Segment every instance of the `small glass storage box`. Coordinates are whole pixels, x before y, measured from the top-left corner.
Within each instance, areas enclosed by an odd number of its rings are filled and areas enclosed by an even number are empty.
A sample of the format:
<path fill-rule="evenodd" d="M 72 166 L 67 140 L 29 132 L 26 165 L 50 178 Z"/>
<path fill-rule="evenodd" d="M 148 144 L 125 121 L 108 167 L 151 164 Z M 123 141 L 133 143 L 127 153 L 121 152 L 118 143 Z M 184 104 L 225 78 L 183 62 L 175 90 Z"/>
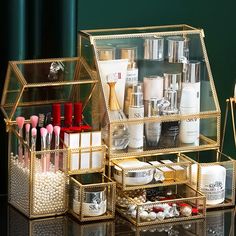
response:
<path fill-rule="evenodd" d="M 108 219 L 114 218 L 115 214 L 115 200 L 116 184 L 110 179 L 101 173 L 91 173 L 89 174 L 84 174 L 74 175 L 70 176 L 70 183 L 69 206 L 69 212 L 75 217 L 82 222 L 89 221 Z"/>
<path fill-rule="evenodd" d="M 217 150 L 208 150 L 204 151 L 189 153 L 184 156 L 195 163 L 191 167 L 191 186 L 197 189 L 201 192 L 206 196 L 206 208 L 215 208 L 231 206 L 235 206 L 235 160 Z"/>
<path fill-rule="evenodd" d="M 134 158 L 112 160 L 112 179 L 116 181 L 118 187 L 123 189 L 121 190 L 132 190 L 140 188 L 150 188 L 162 186 L 166 186 L 187 183 L 191 181 L 187 178 L 190 174 L 191 161 L 185 158 L 180 154 L 168 154 L 170 155 L 156 156 L 155 155 L 151 156 L 141 157 L 137 156 Z"/>
<path fill-rule="evenodd" d="M 47 59 L 9 62 L 1 103 L 1 108 L 5 116 L 6 128 L 9 133 L 8 151 L 9 169 L 8 199 L 10 204 L 14 206 L 24 214 L 30 218 L 52 216 L 64 214 L 67 210 L 67 198 L 68 194 L 67 189 L 67 173 L 71 171 L 68 165 L 71 161 L 73 151 L 79 149 L 79 153 L 88 152 L 88 163 L 91 163 L 91 157 L 98 152 L 100 160 L 94 167 L 94 171 L 104 171 L 104 162 L 105 148 L 101 143 L 96 147 L 87 147 L 87 150 L 81 149 L 78 145 L 77 149 L 73 149 L 67 146 L 63 142 L 63 135 L 60 139 L 59 133 L 67 132 L 69 128 L 65 126 L 65 108 L 65 104 L 81 102 L 81 111 L 81 124 L 77 127 L 80 131 L 82 127 L 90 127 L 93 131 L 99 131 L 99 125 L 96 120 L 92 118 L 93 107 L 92 100 L 97 98 L 94 92 L 97 85 L 97 80 L 89 65 L 82 58 L 59 58 L 57 59 Z M 58 117 L 61 123 L 61 132 L 55 131 L 55 127 L 50 126 L 49 129 L 44 129 L 40 137 L 40 128 L 54 122 L 52 106 L 57 103 L 61 110 L 61 115 Z M 76 169 L 76 173 L 85 171 L 83 169 Z M 89 164 L 90 171 L 93 169 Z M 72 118 L 75 120 L 75 113 Z M 35 120 L 35 115 L 39 118 Z"/>
<path fill-rule="evenodd" d="M 205 202 L 205 197 L 204 195 L 185 184 L 175 185 L 162 187 L 151 189 L 143 189 L 127 191 L 117 191 L 116 209 L 123 217 L 127 219 L 132 223 L 138 226 L 153 225 L 155 224 L 189 220 L 194 219 L 204 218 L 206 213 Z"/>

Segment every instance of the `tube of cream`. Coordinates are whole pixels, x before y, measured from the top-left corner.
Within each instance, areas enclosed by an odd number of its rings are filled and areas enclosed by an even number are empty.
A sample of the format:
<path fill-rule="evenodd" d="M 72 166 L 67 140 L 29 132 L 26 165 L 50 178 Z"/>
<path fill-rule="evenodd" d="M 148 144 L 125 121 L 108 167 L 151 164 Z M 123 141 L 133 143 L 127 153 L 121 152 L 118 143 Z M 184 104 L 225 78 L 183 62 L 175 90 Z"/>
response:
<path fill-rule="evenodd" d="M 108 75 L 115 73 L 120 73 L 121 75 L 116 84 L 116 92 L 118 101 L 121 109 L 123 110 L 124 101 L 124 97 L 126 80 L 128 64 L 128 59 L 121 59 L 117 60 L 113 60 L 99 61 L 98 64 L 99 69 L 101 73 L 100 75 L 103 88 L 106 100 L 108 101 L 109 95 L 109 87 L 107 83 L 107 79 Z"/>

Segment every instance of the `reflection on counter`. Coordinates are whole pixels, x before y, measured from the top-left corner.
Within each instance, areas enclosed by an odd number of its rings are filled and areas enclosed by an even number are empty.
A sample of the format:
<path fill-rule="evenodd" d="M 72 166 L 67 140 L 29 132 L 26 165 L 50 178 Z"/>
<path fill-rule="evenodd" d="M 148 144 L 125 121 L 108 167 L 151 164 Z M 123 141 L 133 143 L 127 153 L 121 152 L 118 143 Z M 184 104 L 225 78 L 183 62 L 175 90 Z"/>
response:
<path fill-rule="evenodd" d="M 155 225 L 143 226 L 139 227 L 135 226 L 127 220 L 118 215 L 117 215 L 115 220 L 111 220 L 88 223 L 82 223 L 72 216 L 56 217 L 30 220 L 13 207 L 8 204 L 8 234 L 4 235 L 13 236 L 50 236 L 54 235 L 63 236 L 79 236 L 77 235 L 86 236 L 154 236 L 158 235 L 163 236 L 192 236 L 196 235 L 201 236 L 233 236 L 235 231 L 234 220 L 235 209 L 233 208 L 225 210 L 207 212 L 206 219 L 198 219 L 181 222 L 161 223 Z"/>

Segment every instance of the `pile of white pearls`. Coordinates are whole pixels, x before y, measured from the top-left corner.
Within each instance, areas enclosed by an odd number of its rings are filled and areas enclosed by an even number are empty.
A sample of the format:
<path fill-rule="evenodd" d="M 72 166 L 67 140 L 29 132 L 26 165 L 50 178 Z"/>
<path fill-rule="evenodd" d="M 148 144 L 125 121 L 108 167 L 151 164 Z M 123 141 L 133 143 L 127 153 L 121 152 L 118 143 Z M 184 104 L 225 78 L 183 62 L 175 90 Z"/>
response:
<path fill-rule="evenodd" d="M 33 214 L 37 215 L 46 214 L 58 214 L 63 213 L 66 209 L 66 178 L 65 174 L 61 171 L 54 172 L 54 167 L 52 163 L 48 172 L 41 172 L 41 160 L 36 158 L 35 163 L 35 173 L 33 173 L 33 183 L 32 181 L 33 194 L 32 198 Z M 20 163 L 18 161 L 17 156 L 16 158 L 12 156 L 11 159 L 11 181 L 10 185 L 11 197 L 11 201 L 16 204 L 29 213 L 29 181 L 30 177 L 29 174 L 29 170 Z"/>
<path fill-rule="evenodd" d="M 10 196 L 9 195 L 10 202 L 19 207 L 27 214 L 29 214 L 29 170 L 26 168 L 24 168 L 23 164 L 19 163 L 18 160 L 17 155 L 16 157 L 12 155 L 11 154 L 10 165 L 10 174 L 9 172 L 10 180 L 9 184 L 10 194 L 9 192 Z"/>

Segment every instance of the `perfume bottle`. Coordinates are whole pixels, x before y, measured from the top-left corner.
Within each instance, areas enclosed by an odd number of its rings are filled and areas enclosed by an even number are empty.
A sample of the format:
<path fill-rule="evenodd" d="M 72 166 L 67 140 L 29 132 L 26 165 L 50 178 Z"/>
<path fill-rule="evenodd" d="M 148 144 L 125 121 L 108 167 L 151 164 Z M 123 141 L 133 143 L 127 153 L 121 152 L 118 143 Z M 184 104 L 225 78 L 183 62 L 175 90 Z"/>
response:
<path fill-rule="evenodd" d="M 144 116 L 143 94 L 140 90 L 140 85 L 134 85 L 133 88 L 133 93 L 132 91 L 129 109 L 129 118 L 143 118 Z M 129 131 L 130 135 L 129 140 L 129 145 L 128 145 L 130 149 L 142 149 L 143 147 L 143 133 L 144 125 L 142 124 L 130 124 L 129 127 Z"/>
<path fill-rule="evenodd" d="M 172 121 L 168 122 L 163 122 L 162 125 L 161 137 L 159 143 L 159 147 L 162 148 L 170 148 L 175 147 L 178 145 L 179 125 L 179 121 Z M 177 91 L 170 89 L 169 89 L 166 94 L 167 97 L 166 98 L 170 103 L 170 105 L 162 110 L 162 115 L 174 115 L 179 113 L 179 111 L 177 108 Z"/>
<path fill-rule="evenodd" d="M 146 142 L 148 146 L 153 147 L 157 146 L 158 143 L 160 138 L 161 132 L 161 123 L 159 122 L 146 122 L 145 125 L 145 132 Z M 158 100 L 157 98 L 153 98 L 148 101 L 148 112 L 147 117 L 158 117 L 160 114 L 160 109 L 158 104 Z"/>
<path fill-rule="evenodd" d="M 120 58 L 123 59 L 128 59 L 128 65 L 126 78 L 125 91 L 124 110 L 125 115 L 128 117 L 129 111 L 129 104 L 130 102 L 132 89 L 133 85 L 137 84 L 138 82 L 138 70 L 136 61 L 137 59 L 137 47 L 120 46 Z"/>
<path fill-rule="evenodd" d="M 116 73 L 109 77 L 107 81 L 107 83 L 109 86 L 110 91 L 109 98 L 109 113 L 111 121 L 117 121 L 122 120 L 125 122 L 127 119 L 123 112 L 120 108 L 117 98 L 115 88 L 117 76 Z M 128 125 L 124 123 L 120 123 L 118 124 L 110 125 L 111 132 L 111 136 L 112 142 L 111 150 L 121 150 L 125 149 L 128 145 L 129 141 L 129 136 Z M 102 137 L 104 141 L 108 146 L 109 142 L 109 124 L 107 115 L 105 113 L 104 123 L 102 126 Z"/>

